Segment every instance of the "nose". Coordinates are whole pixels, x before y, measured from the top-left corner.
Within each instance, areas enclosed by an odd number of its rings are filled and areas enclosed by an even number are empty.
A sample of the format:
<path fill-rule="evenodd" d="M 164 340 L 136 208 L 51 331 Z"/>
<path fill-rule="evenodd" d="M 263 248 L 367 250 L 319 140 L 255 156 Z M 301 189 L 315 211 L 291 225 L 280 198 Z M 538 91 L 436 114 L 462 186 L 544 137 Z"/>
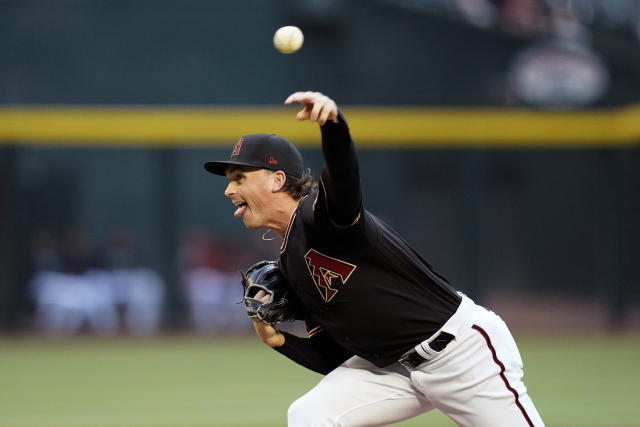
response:
<path fill-rule="evenodd" d="M 226 188 L 224 193 L 226 197 L 230 197 L 234 192 L 233 181 L 231 181 Z"/>

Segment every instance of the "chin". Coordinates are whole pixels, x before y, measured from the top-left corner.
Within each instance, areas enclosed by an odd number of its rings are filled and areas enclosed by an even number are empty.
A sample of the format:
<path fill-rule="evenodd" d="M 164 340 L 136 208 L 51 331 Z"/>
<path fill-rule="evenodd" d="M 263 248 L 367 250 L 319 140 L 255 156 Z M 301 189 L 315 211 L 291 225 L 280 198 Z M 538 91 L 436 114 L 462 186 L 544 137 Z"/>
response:
<path fill-rule="evenodd" d="M 247 229 L 252 229 L 250 230 L 257 229 L 264 227 L 264 225 L 252 223 L 245 220 L 244 219 L 244 224 Z"/>

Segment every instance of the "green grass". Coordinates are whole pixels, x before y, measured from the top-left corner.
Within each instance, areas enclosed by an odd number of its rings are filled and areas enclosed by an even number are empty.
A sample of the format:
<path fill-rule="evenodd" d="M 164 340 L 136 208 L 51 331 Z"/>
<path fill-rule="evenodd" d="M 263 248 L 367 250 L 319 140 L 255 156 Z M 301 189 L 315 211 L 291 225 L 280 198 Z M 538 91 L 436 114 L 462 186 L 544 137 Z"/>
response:
<path fill-rule="evenodd" d="M 4 427 L 111 427 L 284 426 L 287 406 L 317 382 L 321 377 L 297 366 L 253 338 L 228 339 L 181 337 L 167 337 L 143 340 L 127 339 L 102 340 L 85 338 L 66 341 L 3 338 L 0 342 L 0 425 Z M 525 382 L 547 426 L 637 426 L 640 414 L 636 390 L 640 375 L 637 365 L 640 353 L 640 336 L 558 337 L 553 338 L 517 337 L 525 364 Z M 441 414 L 434 412 L 397 425 L 402 426 L 451 426 L 455 425 Z"/>

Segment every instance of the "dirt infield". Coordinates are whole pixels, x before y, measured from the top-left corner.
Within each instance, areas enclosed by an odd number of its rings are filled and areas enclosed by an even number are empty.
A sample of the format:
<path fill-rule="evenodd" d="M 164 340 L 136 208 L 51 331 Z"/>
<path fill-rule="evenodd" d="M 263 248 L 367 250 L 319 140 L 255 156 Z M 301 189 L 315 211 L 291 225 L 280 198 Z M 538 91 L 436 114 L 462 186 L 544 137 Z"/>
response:
<path fill-rule="evenodd" d="M 581 300 L 574 297 L 569 297 L 517 294 L 501 293 L 489 294 L 484 297 L 481 304 L 493 310 L 503 318 L 513 332 L 589 333 L 600 332 L 640 332 L 640 306 L 636 305 L 631 306 L 620 321 L 614 321 L 609 308 L 603 301 L 593 300 Z"/>

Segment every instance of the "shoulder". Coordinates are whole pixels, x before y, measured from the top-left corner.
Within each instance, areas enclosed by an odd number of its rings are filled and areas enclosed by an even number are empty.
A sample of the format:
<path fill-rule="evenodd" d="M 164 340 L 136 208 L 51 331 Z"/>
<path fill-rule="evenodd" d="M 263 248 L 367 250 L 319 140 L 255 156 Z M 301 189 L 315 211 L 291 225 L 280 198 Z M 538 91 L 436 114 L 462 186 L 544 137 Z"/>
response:
<path fill-rule="evenodd" d="M 313 222 L 316 209 L 318 201 L 319 193 L 319 186 L 311 191 L 308 195 L 304 196 L 300 202 L 298 207 L 297 212 L 299 219 L 304 221 L 308 223 Z"/>

